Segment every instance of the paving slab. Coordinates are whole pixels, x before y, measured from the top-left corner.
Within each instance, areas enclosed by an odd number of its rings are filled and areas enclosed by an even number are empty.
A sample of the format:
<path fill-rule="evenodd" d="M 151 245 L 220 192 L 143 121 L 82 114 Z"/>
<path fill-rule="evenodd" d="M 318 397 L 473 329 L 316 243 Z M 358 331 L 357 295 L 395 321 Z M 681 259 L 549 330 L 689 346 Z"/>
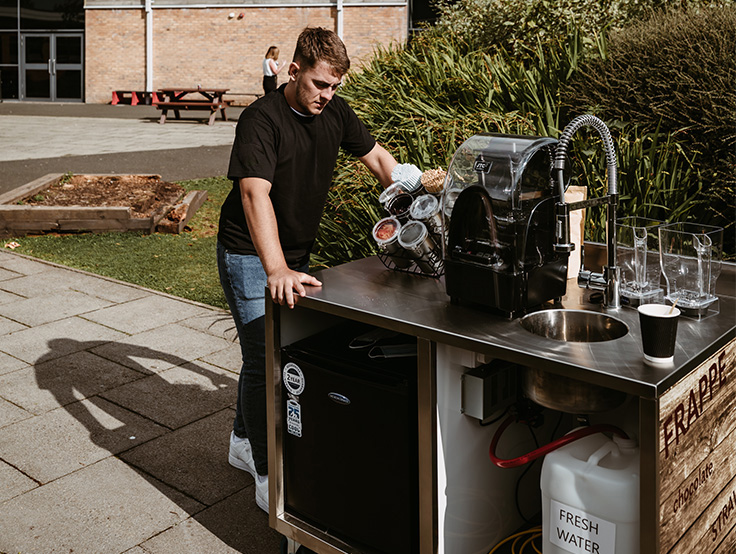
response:
<path fill-rule="evenodd" d="M 223 339 L 177 324 L 167 324 L 160 327 L 138 333 L 124 339 L 92 349 L 94 353 L 132 368 L 145 371 L 160 372 L 173 367 L 227 348 L 231 343 Z"/>
<path fill-rule="evenodd" d="M 214 125 L 202 124 L 202 120 L 187 120 L 185 124 L 160 125 L 154 120 L 105 118 L 53 117 L 38 115 L 4 115 L 0 121 L 0 128 L 12 129 L 12 140 L 3 142 L 3 147 L 0 151 L 0 162 L 31 159 L 58 158 L 69 156 L 92 155 L 141 151 L 143 135 L 145 139 L 145 145 L 153 149 L 167 149 L 180 143 L 188 147 L 232 145 L 235 135 L 235 121 L 216 121 Z M 46 137 L 41 142 L 37 139 L 41 136 Z M 28 144 L 35 144 L 30 150 Z M 69 136 L 74 136 L 74 140 L 69 140 Z"/>
<path fill-rule="evenodd" d="M 0 352 L 0 375 L 12 372 L 27 366 L 28 364 L 25 362 L 7 354 Z"/>
<path fill-rule="evenodd" d="M 101 309 L 112 304 L 108 301 L 71 290 L 66 290 L 58 292 L 8 303 L 0 304 L 0 315 L 26 325 L 35 326 Z"/>
<path fill-rule="evenodd" d="M 262 554 L 269 553 L 273 554 L 278 553 L 281 535 L 274 530 L 268 527 L 268 515 L 255 505 L 253 489 L 247 488 L 208 508 L 197 514 L 193 518 L 211 532 L 237 551 L 246 554 Z"/>
<path fill-rule="evenodd" d="M 79 317 L 72 317 L 47 324 L 25 329 L 0 337 L 0 351 L 8 354 L 29 363 L 34 363 L 42 359 L 45 361 L 85 349 L 89 349 L 107 342 L 122 339 L 128 336 L 123 333 L 88 321 Z"/>
<path fill-rule="evenodd" d="M 242 352 L 239 343 L 229 345 L 226 349 L 208 355 L 201 358 L 201 360 L 208 363 L 239 375 L 242 364 Z"/>
<path fill-rule="evenodd" d="M 43 272 L 49 270 L 49 265 L 43 262 L 37 261 L 27 257 L 7 253 L 0 251 L 0 265 L 3 269 L 17 273 L 21 275 L 29 275 Z"/>
<path fill-rule="evenodd" d="M 0 282 L 16 278 L 23 274 L 8 270 L 2 267 L 0 267 Z"/>
<path fill-rule="evenodd" d="M 268 528 L 267 515 L 254 505 L 252 488 L 248 488 L 233 495 L 180 524 L 141 544 L 147 554 L 180 554 L 186 552 L 199 552 L 211 554 L 230 554 L 234 553 L 249 554 L 279 553 L 280 534 Z"/>
<path fill-rule="evenodd" d="M 144 377 L 141 373 L 129 368 L 105 359 L 86 351 L 79 351 L 63 357 L 54 357 L 48 361 L 44 361 L 43 356 L 35 365 L 0 376 L 0 397 L 36 415 L 44 413 Z M 64 342 L 68 339 L 57 339 L 58 342 Z"/>
<path fill-rule="evenodd" d="M 29 327 L 18 322 L 13 321 L 7 318 L 0 316 L 0 337 L 18 331 L 29 328 Z M 2 365 L 0 362 L 0 366 Z"/>
<path fill-rule="evenodd" d="M 72 404 L 0 429 L 0 441 L 3 445 L 2 458 L 36 481 L 45 484 L 104 459 L 164 434 L 167 430 L 151 421 L 100 398 L 93 398 Z"/>
<path fill-rule="evenodd" d="M 0 489 L 0 502 L 8 500 L 23 493 L 27 492 L 37 487 L 37 483 L 16 469 L 9 465 L 0 461 L 0 481 L 3 485 Z"/>
<path fill-rule="evenodd" d="M 247 487 L 250 491 L 251 502 L 255 508 L 255 493 L 253 479 L 248 473 L 231 467 L 226 459 L 229 446 L 229 430 L 232 425 L 232 411 L 225 409 L 174 431 L 121 454 L 121 459 L 206 505 L 212 505 Z"/>
<path fill-rule="evenodd" d="M 1 398 L 0 399 L 0 429 L 19 421 L 33 417 L 33 414 Z M 0 478 L 0 484 L 2 481 Z"/>
<path fill-rule="evenodd" d="M 134 334 L 153 329 L 167 324 L 210 312 L 211 310 L 179 299 L 157 294 L 152 294 L 145 297 L 111 306 L 85 315 L 86 319 L 129 334 Z"/>
<path fill-rule="evenodd" d="M 0 281 L 0 304 L 3 304 L 20 300 L 23 298 L 15 294 L 10 293 L 1 289 L 2 283 Z"/>
<path fill-rule="evenodd" d="M 181 321 L 180 324 L 195 329 L 220 337 L 232 342 L 236 342 L 238 338 L 234 322 L 231 313 L 224 310 L 214 309 L 212 311 L 200 314 Z"/>
<path fill-rule="evenodd" d="M 191 362 L 118 387 L 100 394 L 105 398 L 171 429 L 176 429 L 236 403 L 238 378 L 231 373 L 203 362 Z M 231 428 L 226 425 L 224 429 Z"/>
<path fill-rule="evenodd" d="M 51 267 L 48 271 L 38 274 L 27 276 L 21 276 L 11 280 L 0 282 L 0 289 L 28 298 L 47 296 L 50 292 L 73 290 L 112 302 L 124 302 L 150 295 L 147 291 L 141 288 L 126 285 L 110 280 L 102 279 L 87 273 L 55 267 Z M 42 286 L 39 286 L 39 278 L 42 278 Z"/>
<path fill-rule="evenodd" d="M 0 504 L 0 551 L 9 553 L 82 554 L 116 553 L 131 549 L 186 519 L 189 514 L 196 513 L 203 508 L 200 504 L 151 477 L 144 475 L 115 457 L 110 457 Z"/>

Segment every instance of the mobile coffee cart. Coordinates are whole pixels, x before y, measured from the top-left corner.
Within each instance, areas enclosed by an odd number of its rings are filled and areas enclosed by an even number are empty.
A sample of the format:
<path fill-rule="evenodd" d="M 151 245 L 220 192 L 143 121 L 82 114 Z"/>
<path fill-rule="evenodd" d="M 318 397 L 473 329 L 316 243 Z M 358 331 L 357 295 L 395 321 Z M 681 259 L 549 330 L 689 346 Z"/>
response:
<path fill-rule="evenodd" d="M 283 476 L 290 461 L 284 454 L 287 393 L 282 382 L 281 348 L 320 331 L 356 321 L 415 337 L 417 346 L 416 370 L 417 496 L 416 508 L 417 550 L 423 554 L 476 552 L 505 538 L 524 523 L 514 509 L 514 473 L 491 466 L 487 454 L 492 428 L 479 427 L 478 420 L 463 413 L 462 375 L 491 360 L 502 360 L 526 368 L 536 368 L 554 376 L 573 379 L 628 396 L 627 402 L 619 409 L 595 415 L 595 420 L 616 424 L 637 438 L 640 446 L 640 553 L 732 553 L 736 548 L 736 347 L 736 300 L 734 296 L 736 271 L 732 264 L 724 264 L 719 283 L 720 313 L 700 320 L 681 318 L 673 366 L 655 367 L 644 363 L 637 312 L 628 308 L 606 311 L 627 325 L 629 333 L 616 340 L 592 343 L 555 341 L 527 332 L 518 322 L 449 302 L 443 280 L 390 272 L 375 256 L 315 273 L 324 286 L 310 289 L 293 310 L 267 303 L 267 360 L 269 427 L 270 523 L 277 531 L 318 553 L 365 552 L 345 535 L 333 536 L 328 522 L 309 521 L 289 509 Z M 602 310 L 589 302 L 590 292 L 570 282 L 560 305 L 565 309 Z M 382 434 L 391 433 L 390 427 L 364 439 L 380 446 Z M 390 492 L 377 488 L 376 496 L 390 503 Z M 302 478 L 308 481 L 312 467 L 299 467 Z"/>

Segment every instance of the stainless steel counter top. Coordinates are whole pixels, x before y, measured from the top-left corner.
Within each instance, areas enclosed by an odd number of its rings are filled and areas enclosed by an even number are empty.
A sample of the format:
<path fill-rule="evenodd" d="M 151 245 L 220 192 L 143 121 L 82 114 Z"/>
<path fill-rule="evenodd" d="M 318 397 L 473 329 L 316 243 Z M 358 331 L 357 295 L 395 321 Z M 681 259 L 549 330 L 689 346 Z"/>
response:
<path fill-rule="evenodd" d="M 307 287 L 307 296 L 299 300 L 298 306 L 393 329 L 405 333 L 545 370 L 647 398 L 657 397 L 733 338 L 736 330 L 736 298 L 720 294 L 720 314 L 699 320 L 680 317 L 674 365 L 652 367 L 644 362 L 637 311 L 629 308 L 606 310 L 587 302 L 591 292 L 579 288 L 574 281 L 568 281 L 567 294 L 556 307 L 602 311 L 623 321 L 629 328 L 629 333 L 618 339 L 605 342 L 587 343 L 562 342 L 537 336 L 523 329 L 518 320 L 509 320 L 489 313 L 481 308 L 462 305 L 452 305 L 445 291 L 444 280 L 387 270 L 376 256 L 313 273 L 323 283 L 323 287 Z M 732 274 L 720 277 L 733 283 Z"/>

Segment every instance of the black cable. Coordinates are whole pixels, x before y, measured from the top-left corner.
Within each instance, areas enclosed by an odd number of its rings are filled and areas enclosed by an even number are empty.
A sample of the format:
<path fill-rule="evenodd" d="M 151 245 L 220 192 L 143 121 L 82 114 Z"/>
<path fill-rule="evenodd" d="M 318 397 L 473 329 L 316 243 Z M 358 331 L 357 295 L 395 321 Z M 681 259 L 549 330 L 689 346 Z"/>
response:
<path fill-rule="evenodd" d="M 562 420 L 564 416 L 564 412 L 559 412 L 559 417 L 554 429 L 553 430 L 550 438 L 550 442 L 554 440 L 556 434 L 561 424 Z"/>

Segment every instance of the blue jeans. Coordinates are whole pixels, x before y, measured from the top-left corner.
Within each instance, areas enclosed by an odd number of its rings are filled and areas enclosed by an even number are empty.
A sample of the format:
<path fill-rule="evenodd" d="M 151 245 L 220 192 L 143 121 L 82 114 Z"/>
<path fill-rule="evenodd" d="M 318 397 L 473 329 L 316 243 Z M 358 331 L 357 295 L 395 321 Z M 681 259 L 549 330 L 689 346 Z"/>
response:
<path fill-rule="evenodd" d="M 267 442 L 266 381 L 265 370 L 265 291 L 267 283 L 267 277 L 259 257 L 254 255 L 245 255 L 228 252 L 218 241 L 217 246 L 217 255 L 219 278 L 237 330 L 242 354 L 242 363 L 239 380 L 236 413 L 233 426 L 234 434 L 241 438 L 248 438 L 251 444 L 256 470 L 259 475 L 268 475 Z M 308 272 L 308 265 L 298 271 Z"/>

